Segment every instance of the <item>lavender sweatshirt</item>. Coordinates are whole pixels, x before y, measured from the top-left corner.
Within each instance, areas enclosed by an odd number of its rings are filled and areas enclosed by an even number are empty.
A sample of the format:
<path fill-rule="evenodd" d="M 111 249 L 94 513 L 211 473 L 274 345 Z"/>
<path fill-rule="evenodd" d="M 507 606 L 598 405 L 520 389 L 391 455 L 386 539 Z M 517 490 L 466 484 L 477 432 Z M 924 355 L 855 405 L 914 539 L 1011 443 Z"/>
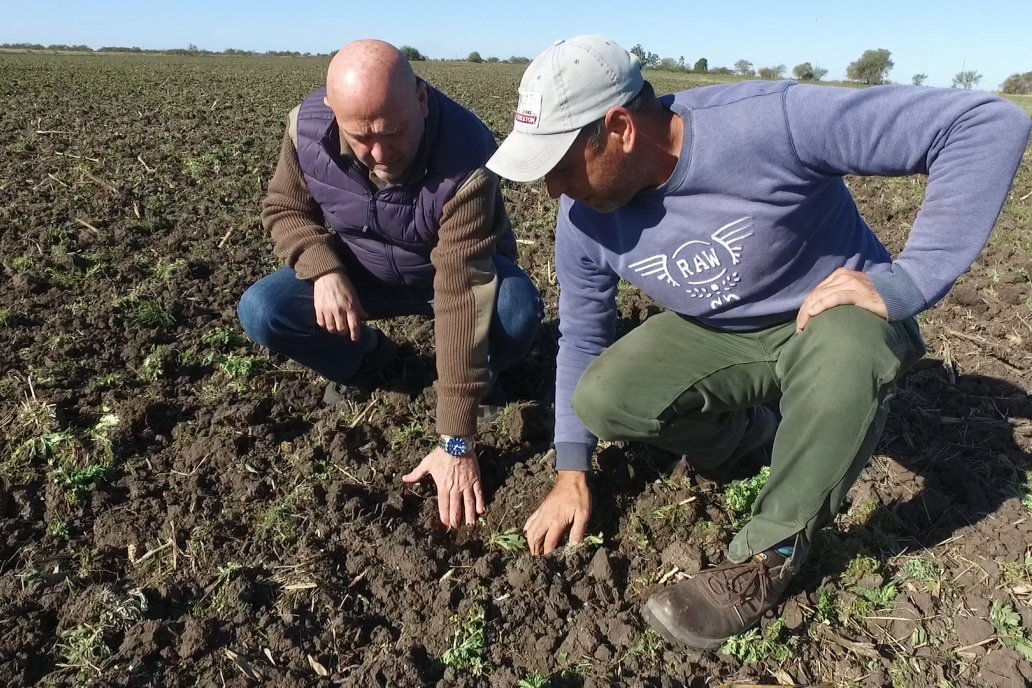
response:
<path fill-rule="evenodd" d="M 1004 204 L 1032 128 L 1029 116 L 1016 105 L 985 93 L 918 87 L 892 86 L 856 89 L 798 85 L 792 82 L 751 82 L 687 90 L 661 100 L 684 121 L 684 139 L 677 166 L 662 187 L 643 190 L 627 205 L 610 214 L 597 213 L 563 195 L 556 233 L 556 262 L 560 288 L 560 338 L 557 363 L 555 444 L 558 470 L 587 470 L 597 440 L 576 417 L 570 402 L 583 370 L 614 341 L 617 284 L 621 278 L 635 285 L 661 305 L 716 329 L 745 332 L 793 320 L 806 295 L 837 267 L 866 272 L 886 304 L 891 322 L 908 318 L 937 303 L 980 253 Z M 893 259 L 862 218 L 842 177 L 847 174 L 890 176 L 928 174 L 926 196 L 903 251 Z"/>

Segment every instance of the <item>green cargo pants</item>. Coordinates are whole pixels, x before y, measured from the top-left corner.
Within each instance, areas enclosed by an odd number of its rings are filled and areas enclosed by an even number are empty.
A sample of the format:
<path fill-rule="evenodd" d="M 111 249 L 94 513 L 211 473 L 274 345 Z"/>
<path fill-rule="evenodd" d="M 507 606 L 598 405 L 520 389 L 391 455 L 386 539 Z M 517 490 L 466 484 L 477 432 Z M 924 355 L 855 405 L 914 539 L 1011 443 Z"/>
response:
<path fill-rule="evenodd" d="M 642 441 L 687 457 L 695 466 L 712 469 L 728 459 L 744 435 L 748 407 L 779 400 L 782 419 L 774 442 L 770 480 L 754 503 L 752 520 L 733 538 L 728 555 L 736 563 L 795 536 L 810 541 L 819 529 L 832 522 L 850 488 L 870 458 L 883 429 L 896 380 L 926 352 L 915 320 L 891 323 L 857 306 L 838 306 L 811 319 L 802 334 L 795 331 L 795 321 L 748 333 L 718 332 L 669 311 L 653 317 L 612 345 L 585 370 L 574 394 L 573 407 L 585 426 L 601 439 Z"/>

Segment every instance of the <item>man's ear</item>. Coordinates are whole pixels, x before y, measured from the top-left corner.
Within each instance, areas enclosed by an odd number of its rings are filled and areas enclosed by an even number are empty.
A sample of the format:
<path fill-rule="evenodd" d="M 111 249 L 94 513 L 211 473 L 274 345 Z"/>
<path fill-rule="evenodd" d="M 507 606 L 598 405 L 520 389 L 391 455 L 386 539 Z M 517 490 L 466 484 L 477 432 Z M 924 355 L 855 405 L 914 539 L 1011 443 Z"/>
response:
<path fill-rule="evenodd" d="M 426 82 L 420 79 L 417 84 L 417 101 L 421 114 L 424 119 L 428 116 L 429 112 L 428 105 L 428 95 Z"/>
<path fill-rule="evenodd" d="M 617 107 L 608 111 L 604 119 L 605 126 L 607 131 L 607 139 L 616 136 L 619 140 L 619 146 L 623 152 L 629 153 L 633 147 L 636 139 L 637 129 L 636 124 L 629 110 L 623 107 Z"/>

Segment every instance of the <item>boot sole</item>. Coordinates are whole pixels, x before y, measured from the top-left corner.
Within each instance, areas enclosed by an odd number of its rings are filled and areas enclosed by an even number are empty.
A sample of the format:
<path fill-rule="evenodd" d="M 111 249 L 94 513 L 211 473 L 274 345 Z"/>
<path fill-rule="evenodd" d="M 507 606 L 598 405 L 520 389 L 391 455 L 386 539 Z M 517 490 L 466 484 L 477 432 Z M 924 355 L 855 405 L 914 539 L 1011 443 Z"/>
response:
<path fill-rule="evenodd" d="M 711 650 L 719 648 L 726 639 L 712 639 L 699 637 L 689 633 L 679 632 L 676 636 L 654 608 L 653 600 L 649 598 L 643 610 L 642 616 L 652 629 L 671 644 L 687 646 L 699 650 Z"/>

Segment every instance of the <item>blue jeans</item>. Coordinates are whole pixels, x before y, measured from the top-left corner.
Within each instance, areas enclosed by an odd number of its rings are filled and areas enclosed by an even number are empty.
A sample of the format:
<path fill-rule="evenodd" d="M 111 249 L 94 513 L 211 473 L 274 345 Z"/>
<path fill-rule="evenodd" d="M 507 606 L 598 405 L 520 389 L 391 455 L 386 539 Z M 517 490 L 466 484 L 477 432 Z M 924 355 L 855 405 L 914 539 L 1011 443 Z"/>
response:
<path fill-rule="evenodd" d="M 255 283 L 242 296 L 238 310 L 241 323 L 252 340 L 305 366 L 334 382 L 348 382 L 358 371 L 364 354 L 360 343 L 352 342 L 347 334 L 330 333 L 317 324 L 314 306 L 314 287 L 312 281 L 299 279 L 292 268 L 285 267 Z M 494 258 L 499 283 L 489 336 L 489 368 L 496 373 L 509 367 L 527 352 L 543 315 L 542 303 L 536 288 L 527 275 L 512 261 L 497 254 Z M 352 280 L 370 321 L 410 315 L 434 316 L 433 289 L 424 290 Z"/>

